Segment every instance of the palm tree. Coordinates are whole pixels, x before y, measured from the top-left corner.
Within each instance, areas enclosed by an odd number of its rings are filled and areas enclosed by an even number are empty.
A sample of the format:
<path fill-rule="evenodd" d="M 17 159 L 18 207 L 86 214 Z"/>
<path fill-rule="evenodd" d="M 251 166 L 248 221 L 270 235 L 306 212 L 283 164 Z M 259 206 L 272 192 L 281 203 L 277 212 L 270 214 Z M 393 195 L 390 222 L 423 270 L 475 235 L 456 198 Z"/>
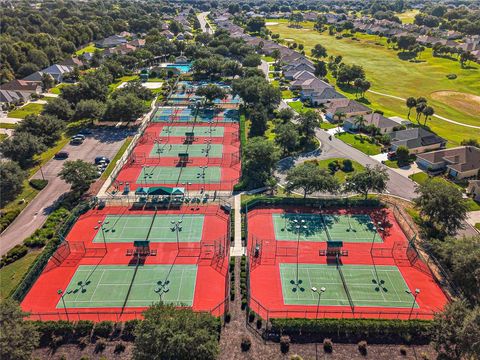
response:
<path fill-rule="evenodd" d="M 409 119 L 412 107 L 416 107 L 417 103 L 416 99 L 413 97 L 408 97 L 406 100 L 406 105 L 408 108 L 409 109 L 407 117 Z"/>
<path fill-rule="evenodd" d="M 363 129 L 366 123 L 366 122 L 365 118 L 361 115 L 357 116 L 356 116 L 354 120 L 354 123 L 358 130 Z"/>
<path fill-rule="evenodd" d="M 418 102 L 416 106 L 416 120 L 419 124 L 419 120 L 423 112 L 423 110 L 427 107 L 426 102 Z"/>
<path fill-rule="evenodd" d="M 434 114 L 434 110 L 431 106 L 427 106 L 423 109 L 422 113 L 423 113 L 425 117 L 424 125 L 425 127 L 429 117 L 430 117 Z"/>

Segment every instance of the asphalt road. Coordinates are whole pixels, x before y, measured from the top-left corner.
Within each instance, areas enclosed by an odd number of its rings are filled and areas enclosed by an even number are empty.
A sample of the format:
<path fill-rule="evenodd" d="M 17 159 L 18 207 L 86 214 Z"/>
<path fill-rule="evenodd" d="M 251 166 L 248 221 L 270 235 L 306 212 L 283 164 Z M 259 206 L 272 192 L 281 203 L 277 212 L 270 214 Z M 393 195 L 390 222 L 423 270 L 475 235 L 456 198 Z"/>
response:
<path fill-rule="evenodd" d="M 69 191 L 70 186 L 58 177 L 58 174 L 61 170 L 66 160 L 60 160 L 52 159 L 42 167 L 42 171 L 37 172 L 32 178 L 42 178 L 42 172 L 44 177 L 49 181 L 48 185 L 36 196 L 15 220 L 0 236 L 0 255 L 2 255 L 14 246 L 22 243 L 24 239 L 31 235 L 34 231 L 42 226 L 48 216 L 54 208 L 55 203 L 60 196 Z M 69 160 L 73 160 L 80 159 L 93 162 L 96 156 L 105 156 L 111 159 L 115 156 L 125 140 L 127 136 L 133 134 L 133 130 L 118 129 L 113 127 L 106 129 L 95 129 L 86 139 L 82 145 L 75 146 L 68 144 L 62 149 L 70 153 Z"/>
<path fill-rule="evenodd" d="M 203 12 L 196 15 L 200 23 L 202 31 L 207 33 L 209 34 L 213 34 L 213 30 L 209 27 L 208 28 L 206 27 L 207 21 L 206 19 L 209 13 L 210 12 Z"/>

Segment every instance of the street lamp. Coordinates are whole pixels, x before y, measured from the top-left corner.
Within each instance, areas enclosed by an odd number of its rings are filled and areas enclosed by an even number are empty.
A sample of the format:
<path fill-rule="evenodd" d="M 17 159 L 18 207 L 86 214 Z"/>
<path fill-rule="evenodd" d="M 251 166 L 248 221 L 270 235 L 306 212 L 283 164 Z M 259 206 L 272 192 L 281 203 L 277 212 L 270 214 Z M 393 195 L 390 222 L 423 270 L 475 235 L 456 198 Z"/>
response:
<path fill-rule="evenodd" d="M 105 249 L 107 249 L 105 233 L 104 230 L 105 230 L 104 225 L 109 223 L 109 221 L 104 221 L 98 220 L 98 226 L 95 227 L 95 229 L 96 229 L 100 228 L 101 230 L 103 240 Z"/>
<path fill-rule="evenodd" d="M 313 287 L 311 288 L 312 292 L 317 293 L 318 297 L 317 307 L 316 312 L 316 319 L 318 319 L 318 312 L 321 298 L 322 292 L 323 294 L 326 290 L 326 288 L 325 287 L 321 287 L 320 289 L 315 288 L 317 287 Z"/>
<path fill-rule="evenodd" d="M 378 227 L 371 223 L 371 225 L 373 225 L 372 229 L 374 232 L 373 236 L 372 241 L 370 252 L 372 255 L 373 249 L 373 248 L 375 240 L 377 234 L 377 230 L 381 231 L 385 230 L 381 227 L 381 223 L 379 220 L 377 223 Z"/>
<path fill-rule="evenodd" d="M 67 309 L 64 298 L 64 293 L 60 288 L 57 292 L 57 294 L 61 296 L 62 301 L 64 308 L 67 319 L 68 322 L 69 320 L 69 318 Z"/>
<path fill-rule="evenodd" d="M 158 287 L 157 286 L 153 291 L 159 295 L 160 302 L 162 299 L 162 295 L 168 292 L 169 291 L 169 287 L 168 286 L 170 282 L 169 280 L 164 280 L 166 281 L 159 280 L 157 283 Z"/>
<path fill-rule="evenodd" d="M 178 251 L 179 249 L 179 231 L 181 231 L 182 227 L 181 225 L 183 221 L 183 220 L 179 219 L 181 220 L 171 220 L 172 226 L 173 226 L 172 230 L 176 232 L 177 248 Z"/>
<path fill-rule="evenodd" d="M 414 298 L 411 309 L 409 315 L 408 319 L 410 320 L 411 318 L 416 301 L 417 298 L 420 293 L 420 289 L 416 288 L 414 293 L 411 292 L 413 291 L 407 290 L 406 291 L 406 292 L 413 295 L 414 297 Z"/>

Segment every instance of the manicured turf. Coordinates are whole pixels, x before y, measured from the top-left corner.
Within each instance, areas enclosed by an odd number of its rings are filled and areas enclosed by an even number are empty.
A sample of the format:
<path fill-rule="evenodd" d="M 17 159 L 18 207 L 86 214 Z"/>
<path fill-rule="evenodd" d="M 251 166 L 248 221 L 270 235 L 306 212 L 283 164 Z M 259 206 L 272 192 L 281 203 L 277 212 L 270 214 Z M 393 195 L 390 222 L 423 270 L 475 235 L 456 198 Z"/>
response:
<path fill-rule="evenodd" d="M 204 219 L 204 215 L 157 215 L 154 220 L 152 215 L 125 215 L 121 216 L 113 215 L 108 215 L 103 222 L 103 231 L 97 226 L 98 230 L 93 241 L 95 243 L 108 242 L 132 242 L 136 240 L 145 240 L 148 238 L 152 242 L 177 242 L 177 233 L 171 222 L 176 222 L 181 221 L 181 228 L 178 232 L 178 242 L 200 242 L 202 237 Z"/>
<path fill-rule="evenodd" d="M 413 10 L 408 10 L 404 12 L 394 14 L 401 20 L 403 24 L 412 24 L 414 21 L 415 16 L 419 13 L 419 10 L 415 9 Z"/>
<path fill-rule="evenodd" d="M 293 109 L 293 110 L 300 114 L 308 110 L 308 108 L 304 106 L 302 102 L 300 101 L 294 101 L 286 103 Z"/>
<path fill-rule="evenodd" d="M 190 182 L 193 184 L 200 184 L 205 182 L 206 184 L 215 183 L 219 183 L 221 178 L 221 167 L 208 167 L 203 170 L 198 167 L 143 167 L 141 172 L 137 180 L 137 184 L 179 184 L 183 182 Z"/>
<path fill-rule="evenodd" d="M 162 128 L 160 136 L 174 136 L 176 137 L 181 136 L 185 136 L 185 132 L 193 132 L 194 136 L 201 137 L 224 137 L 224 126 L 199 126 L 195 127 L 189 126 L 167 126 Z"/>
<path fill-rule="evenodd" d="M 376 155 L 381 153 L 381 146 L 369 142 L 367 137 L 362 137 L 362 135 L 356 135 L 349 133 L 341 133 L 334 136 L 355 148 L 360 151 L 368 155 Z"/>
<path fill-rule="evenodd" d="M 363 171 L 366 169 L 362 165 L 355 161 L 351 160 L 352 161 L 352 165 L 353 171 L 349 172 L 346 172 L 341 169 L 337 170 L 334 174 L 335 178 L 337 178 L 341 183 L 345 182 L 346 178 L 355 174 Z M 344 159 L 345 160 L 344 158 L 329 158 L 331 159 L 321 160 L 319 161 L 315 160 L 311 161 L 315 163 L 321 168 L 324 169 L 329 170 L 328 166 L 331 162 L 335 161 L 339 161 L 341 165 Z"/>
<path fill-rule="evenodd" d="M 318 241 L 323 242 L 327 241 L 364 242 L 370 243 L 373 241 L 378 242 L 382 242 L 381 236 L 373 230 L 372 219 L 367 215 L 353 215 L 313 214 L 272 214 L 272 219 L 274 227 L 275 237 L 276 241 L 296 241 L 300 232 L 300 241 Z"/>
<path fill-rule="evenodd" d="M 155 144 L 150 154 L 150 157 L 178 157 L 178 153 L 188 153 L 190 157 L 215 157 L 217 158 L 222 157 L 223 149 L 223 144 L 166 144 Z"/>
<path fill-rule="evenodd" d="M 44 104 L 33 103 L 29 103 L 24 106 L 20 108 L 18 108 L 8 113 L 8 117 L 25 119 L 24 118 L 27 116 L 31 114 L 38 114 L 43 110 Z"/>
<path fill-rule="evenodd" d="M 103 49 L 98 48 L 92 43 L 81 49 L 77 50 L 75 54 L 78 55 L 82 55 L 82 54 L 87 52 L 90 53 L 94 53 L 96 50 L 103 51 L 105 50 Z"/>
<path fill-rule="evenodd" d="M 34 262 L 40 254 L 42 250 L 34 250 L 29 253 L 25 256 L 14 262 L 1 268 L 0 271 L 0 299 L 4 299 L 8 297 L 13 290 L 19 285 L 23 277 L 27 272 L 30 267 Z"/>
<path fill-rule="evenodd" d="M 400 307 L 407 308 L 413 305 L 413 296 L 405 291 L 409 289 L 402 275 L 396 266 L 347 265 L 340 265 L 345 280 L 346 286 L 354 306 L 385 307 Z M 297 279 L 296 263 L 281 263 L 280 268 L 280 274 L 282 286 L 282 292 L 285 305 L 318 305 L 318 294 L 311 291 L 312 287 L 320 288 L 325 287 L 325 291 L 321 297 L 321 305 L 338 306 L 349 306 L 350 304 L 340 273 L 336 265 L 312 264 L 298 264 L 298 280 L 302 282 L 298 287 L 294 285 Z"/>
<path fill-rule="evenodd" d="M 472 102 L 454 100 L 451 96 L 439 98 L 439 91 L 452 91 L 476 95 L 480 95 L 480 65 L 471 63 L 471 68 L 461 68 L 460 62 L 440 57 L 433 57 L 431 49 L 427 49 L 420 54 L 419 62 L 412 62 L 400 59 L 397 51 L 392 49 L 386 42 L 386 38 L 381 38 L 377 36 L 358 33 L 354 36 L 360 41 L 345 38 L 339 40 L 325 32 L 319 33 L 313 29 L 313 22 L 301 23 L 305 28 L 297 29 L 288 27 L 288 20 L 274 20 L 280 24 L 267 27 L 274 33 L 280 34 L 281 38 L 290 38 L 304 45 L 308 54 L 315 44 L 319 43 L 326 47 L 329 55 L 342 55 L 344 63 L 361 65 L 365 70 L 367 79 L 373 84 L 371 90 L 403 98 L 424 96 L 435 109 L 436 114 L 467 124 L 480 125 L 480 112 L 472 113 Z M 431 129 L 447 139 L 454 145 L 458 145 L 463 138 L 475 138 L 480 139 L 480 132 L 473 133 L 471 129 L 433 118 L 427 124 Z M 384 111 L 386 116 L 400 115 L 405 118 L 408 111 L 405 105 L 405 101 L 368 92 L 366 96 L 372 108 Z M 456 80 L 449 80 L 446 76 L 452 73 L 457 75 Z M 356 94 L 350 93 L 344 93 L 353 99 Z M 334 81 L 330 76 L 329 80 Z"/>
<path fill-rule="evenodd" d="M 133 307 L 144 307 L 149 306 L 161 299 L 164 303 L 170 304 L 192 306 L 196 280 L 197 265 L 140 265 L 135 273 L 136 266 L 120 265 L 103 265 L 97 266 L 83 265 L 78 268 L 65 291 L 64 300 L 67 308 Z M 58 309 L 64 308 L 61 298 L 57 304 Z"/>

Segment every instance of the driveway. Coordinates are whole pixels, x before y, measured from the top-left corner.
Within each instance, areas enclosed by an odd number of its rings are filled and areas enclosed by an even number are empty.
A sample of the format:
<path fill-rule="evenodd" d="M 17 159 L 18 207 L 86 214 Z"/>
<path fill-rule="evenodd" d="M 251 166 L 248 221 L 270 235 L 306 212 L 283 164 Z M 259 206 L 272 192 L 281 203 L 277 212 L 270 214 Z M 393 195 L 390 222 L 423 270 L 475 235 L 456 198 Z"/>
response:
<path fill-rule="evenodd" d="M 200 23 L 201 28 L 203 32 L 205 32 L 209 34 L 213 34 L 213 30 L 209 27 L 205 26 L 207 25 L 207 17 L 209 13 L 210 12 L 203 12 L 196 15 Z"/>
<path fill-rule="evenodd" d="M 15 245 L 20 244 L 37 229 L 41 227 L 53 209 L 56 201 L 61 195 L 69 191 L 70 186 L 58 177 L 58 173 L 61 171 L 65 160 L 60 160 L 52 159 L 41 168 L 32 178 L 42 178 L 42 171 L 44 177 L 49 181 L 48 185 L 36 196 L 15 220 L 0 236 L 0 255 L 4 254 Z M 62 149 L 70 153 L 69 160 L 81 159 L 86 161 L 93 162 L 96 156 L 104 156 L 113 158 L 121 147 L 127 136 L 135 134 L 133 130 L 119 129 L 113 127 L 105 129 L 95 129 L 92 134 L 88 136 L 82 145 L 76 146 L 68 144 Z"/>
<path fill-rule="evenodd" d="M 257 67 L 261 70 L 262 70 L 265 75 L 266 80 L 269 81 L 270 81 L 268 74 L 269 74 L 269 63 L 266 61 L 262 59 L 261 62 L 261 64 Z"/>

